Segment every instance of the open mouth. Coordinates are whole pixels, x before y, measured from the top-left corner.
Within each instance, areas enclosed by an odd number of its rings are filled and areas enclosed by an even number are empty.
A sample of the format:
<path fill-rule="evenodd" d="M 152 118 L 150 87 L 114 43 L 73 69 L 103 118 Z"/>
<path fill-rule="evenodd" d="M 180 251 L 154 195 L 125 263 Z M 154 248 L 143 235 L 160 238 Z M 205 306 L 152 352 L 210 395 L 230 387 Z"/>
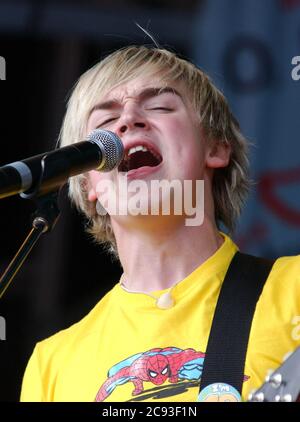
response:
<path fill-rule="evenodd" d="M 131 170 L 138 169 L 142 167 L 156 167 L 162 162 L 162 158 L 160 154 L 156 151 L 148 146 L 142 145 L 141 144 L 130 148 L 128 151 L 125 151 L 125 156 L 118 168 L 119 172 L 128 172 Z"/>

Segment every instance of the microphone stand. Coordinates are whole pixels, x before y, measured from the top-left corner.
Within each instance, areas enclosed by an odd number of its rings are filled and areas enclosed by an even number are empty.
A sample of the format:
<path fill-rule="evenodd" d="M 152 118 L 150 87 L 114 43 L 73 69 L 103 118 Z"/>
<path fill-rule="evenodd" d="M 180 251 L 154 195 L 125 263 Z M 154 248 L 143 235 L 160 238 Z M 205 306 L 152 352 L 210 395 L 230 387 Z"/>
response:
<path fill-rule="evenodd" d="M 37 209 L 32 216 L 32 228 L 21 246 L 3 274 L 0 280 L 0 300 L 16 275 L 34 246 L 44 232 L 45 233 L 50 232 L 54 227 L 59 217 L 60 213 L 57 202 L 58 196 L 58 191 L 50 192 L 34 199 L 37 205 Z"/>

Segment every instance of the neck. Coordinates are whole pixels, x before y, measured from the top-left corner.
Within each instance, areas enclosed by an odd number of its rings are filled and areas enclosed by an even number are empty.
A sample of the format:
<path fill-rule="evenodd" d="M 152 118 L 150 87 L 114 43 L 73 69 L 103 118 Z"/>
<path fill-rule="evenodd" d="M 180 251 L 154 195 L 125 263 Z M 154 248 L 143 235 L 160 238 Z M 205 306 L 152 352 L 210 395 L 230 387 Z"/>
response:
<path fill-rule="evenodd" d="M 169 288 L 185 278 L 212 255 L 216 252 L 223 242 L 223 238 L 218 231 L 214 222 L 204 217 L 204 223 L 200 226 L 189 227 L 177 221 L 170 225 L 170 220 L 166 221 L 156 221 L 154 226 L 141 229 L 141 227 L 130 227 L 119 224 L 113 220 L 113 227 L 117 242 L 119 256 L 124 272 L 122 279 L 124 286 L 129 290 L 142 292 L 146 293 Z"/>

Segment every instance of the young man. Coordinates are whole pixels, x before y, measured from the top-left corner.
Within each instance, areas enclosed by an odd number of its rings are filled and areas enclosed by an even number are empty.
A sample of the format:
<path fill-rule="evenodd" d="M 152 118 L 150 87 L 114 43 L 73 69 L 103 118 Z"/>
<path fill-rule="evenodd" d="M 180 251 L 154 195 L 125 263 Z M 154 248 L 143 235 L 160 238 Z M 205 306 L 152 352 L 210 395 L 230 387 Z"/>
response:
<path fill-rule="evenodd" d="M 124 271 L 120 281 L 83 320 L 37 345 L 25 372 L 21 400 L 26 401 L 125 401 L 133 399 L 163 401 L 197 401 L 202 370 L 212 321 L 219 293 L 227 270 L 238 248 L 228 236 L 218 230 L 220 221 L 231 230 L 239 214 L 249 188 L 248 173 L 247 145 L 225 99 L 203 72 L 190 63 L 163 49 L 132 46 L 113 53 L 83 75 L 76 86 L 70 99 L 61 134 L 61 146 L 83 139 L 92 131 L 99 128 L 115 132 L 124 143 L 125 157 L 118 169 L 106 174 L 93 171 L 70 180 L 70 196 L 91 222 L 90 230 L 98 241 L 108 243 L 110 251 L 119 257 Z M 297 347 L 292 320 L 300 314 L 299 294 L 300 286 L 300 257 L 283 257 L 274 263 L 256 307 L 252 323 L 245 363 L 242 395 L 245 400 L 250 391 L 261 384 L 268 369 L 277 367 L 287 353 Z M 153 181 L 179 181 L 183 187 L 185 181 L 204 181 L 203 219 L 196 225 L 186 224 L 187 212 L 176 213 L 172 207 L 169 214 L 130 212 L 130 200 L 134 197 L 130 182 L 143 182 L 145 189 L 139 199 L 146 210 L 162 205 L 164 197 L 152 197 L 150 186 Z M 116 196 L 118 205 L 125 206 L 126 213 L 111 212 L 101 188 L 102 183 L 110 183 L 109 197 Z M 128 183 L 126 200 L 120 184 L 125 178 Z M 197 199 L 197 190 L 193 184 L 191 189 L 193 200 Z M 99 203 L 107 210 L 107 214 L 97 212 Z"/>

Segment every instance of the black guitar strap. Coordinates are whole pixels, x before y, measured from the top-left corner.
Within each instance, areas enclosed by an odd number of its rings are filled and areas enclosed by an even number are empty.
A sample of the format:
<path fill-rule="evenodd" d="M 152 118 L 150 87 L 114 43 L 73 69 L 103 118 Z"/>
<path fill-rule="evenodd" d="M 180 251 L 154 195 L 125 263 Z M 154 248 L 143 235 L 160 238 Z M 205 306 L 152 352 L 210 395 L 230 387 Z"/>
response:
<path fill-rule="evenodd" d="M 251 325 L 256 305 L 263 288 L 264 284 L 273 265 L 274 261 L 268 260 L 237 252 L 231 262 L 222 285 L 213 319 L 211 330 L 206 351 L 201 379 L 200 392 L 207 386 L 214 383 L 225 383 L 231 385 L 241 394 L 244 376 L 244 369 L 247 349 Z"/>

